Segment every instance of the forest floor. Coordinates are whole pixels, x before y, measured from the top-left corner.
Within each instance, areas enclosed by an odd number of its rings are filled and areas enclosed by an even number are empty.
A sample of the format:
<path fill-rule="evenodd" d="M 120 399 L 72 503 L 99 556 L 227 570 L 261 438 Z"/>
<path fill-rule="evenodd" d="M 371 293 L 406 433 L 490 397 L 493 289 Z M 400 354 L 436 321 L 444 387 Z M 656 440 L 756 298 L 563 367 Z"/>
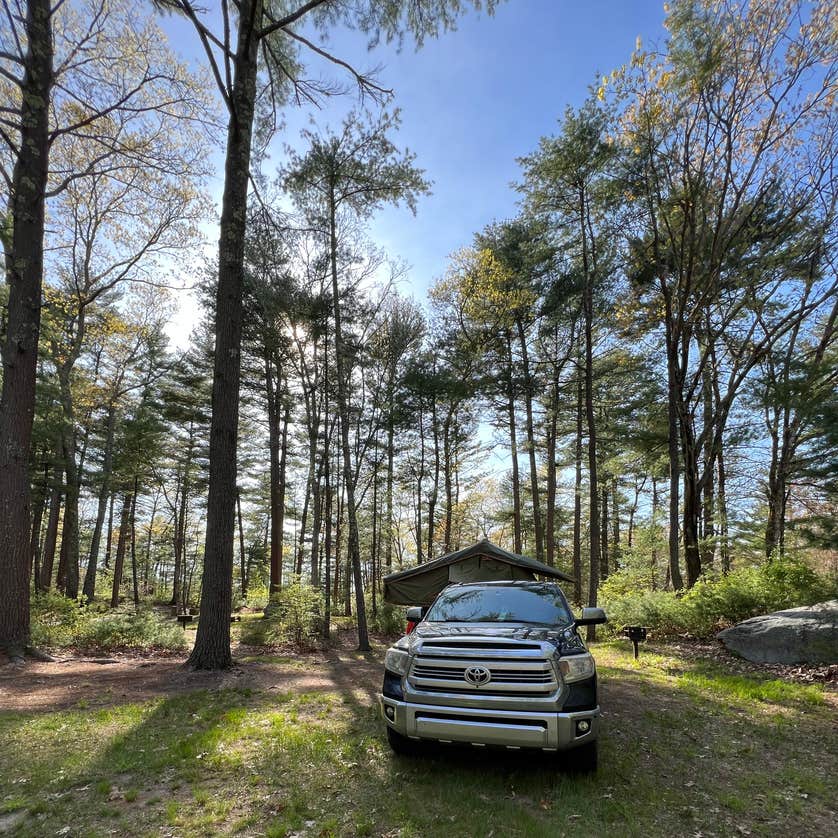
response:
<path fill-rule="evenodd" d="M 295 655 L 238 646 L 236 668 L 226 673 L 192 673 L 182 667 L 182 657 L 69 658 L 0 669 L 0 833 L 26 836 L 149 835 L 185 838 L 204 835 L 283 836 L 462 836 L 487 838 L 572 835 L 719 836 L 832 834 L 838 815 L 838 694 L 828 672 L 772 669 L 739 662 L 710 645 L 648 643 L 635 663 L 628 642 L 607 641 L 594 646 L 600 672 L 603 719 L 599 773 L 592 778 L 565 774 L 555 756 L 442 748 L 417 759 L 396 758 L 388 749 L 376 705 L 385 642 L 379 640 L 370 654 L 356 653 L 351 633 L 343 632 L 329 651 Z"/>

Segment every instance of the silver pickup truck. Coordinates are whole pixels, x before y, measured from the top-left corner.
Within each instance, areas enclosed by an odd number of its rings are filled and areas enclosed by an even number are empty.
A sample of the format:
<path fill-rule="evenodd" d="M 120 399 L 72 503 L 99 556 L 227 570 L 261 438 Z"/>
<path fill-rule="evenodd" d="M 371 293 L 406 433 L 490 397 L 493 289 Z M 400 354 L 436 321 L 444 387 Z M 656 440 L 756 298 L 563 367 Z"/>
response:
<path fill-rule="evenodd" d="M 517 749 L 528 748 L 550 751 L 568 751 L 568 765 L 577 771 L 596 771 L 599 711 L 595 663 L 578 632 L 578 626 L 606 622 L 602 608 L 584 608 L 581 619 L 574 619 L 563 592 L 556 583 L 520 581 L 451 584 L 443 590 L 427 612 L 417 608 L 408 610 L 408 621 L 417 622 L 414 629 L 386 651 L 384 680 L 380 702 L 390 747 L 398 754 L 414 754 L 423 740 Z"/>

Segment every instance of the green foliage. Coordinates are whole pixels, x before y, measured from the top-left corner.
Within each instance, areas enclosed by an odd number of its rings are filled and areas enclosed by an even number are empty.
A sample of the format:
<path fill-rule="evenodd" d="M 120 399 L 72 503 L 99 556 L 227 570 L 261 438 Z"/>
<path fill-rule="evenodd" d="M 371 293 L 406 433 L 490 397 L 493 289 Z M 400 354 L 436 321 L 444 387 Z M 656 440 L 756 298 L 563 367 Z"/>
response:
<path fill-rule="evenodd" d="M 267 583 L 256 583 L 251 579 L 247 592 L 246 603 L 247 608 L 259 609 L 267 606 L 269 599 L 269 591 Z"/>
<path fill-rule="evenodd" d="M 33 645 L 40 647 L 61 647 L 73 645 L 74 640 L 90 621 L 88 609 L 75 600 L 69 599 L 52 590 L 36 594 L 31 599 L 31 636 Z"/>
<path fill-rule="evenodd" d="M 77 645 L 104 650 L 133 649 L 133 648 L 179 650 L 185 648 L 186 644 L 182 628 L 175 622 L 163 618 L 147 607 L 136 610 L 118 610 L 94 617 Z"/>
<path fill-rule="evenodd" d="M 86 606 L 52 591 L 34 596 L 32 602 L 32 640 L 35 645 L 50 648 L 74 647 L 88 651 L 101 652 L 129 649 L 151 649 L 180 650 L 186 646 L 182 630 L 177 624 L 162 617 L 149 608 L 110 611 L 102 612 L 97 605 Z"/>
<path fill-rule="evenodd" d="M 316 648 L 322 635 L 324 606 L 322 593 L 316 588 L 308 584 L 298 577 L 294 577 L 291 583 L 285 587 L 276 595 L 272 597 L 263 619 L 250 621 L 242 627 L 241 639 L 243 643 L 250 645 L 291 645 L 300 650 Z"/>
<path fill-rule="evenodd" d="M 406 623 L 405 608 L 381 601 L 378 602 L 373 614 L 371 597 L 367 596 L 366 603 L 368 622 L 368 626 L 371 632 L 391 637 L 397 637 L 404 634 Z"/>
<path fill-rule="evenodd" d="M 621 571 L 610 576 L 600 589 L 600 601 L 608 613 L 611 630 L 618 631 L 625 625 L 646 625 L 661 635 L 687 634 L 699 637 L 710 637 L 722 628 L 753 616 L 787 608 L 812 604 L 838 596 L 838 580 L 820 576 L 798 559 L 787 557 L 756 566 L 743 567 L 721 577 L 704 576 L 694 587 L 682 594 L 671 592 L 632 589 L 633 578 Z"/>

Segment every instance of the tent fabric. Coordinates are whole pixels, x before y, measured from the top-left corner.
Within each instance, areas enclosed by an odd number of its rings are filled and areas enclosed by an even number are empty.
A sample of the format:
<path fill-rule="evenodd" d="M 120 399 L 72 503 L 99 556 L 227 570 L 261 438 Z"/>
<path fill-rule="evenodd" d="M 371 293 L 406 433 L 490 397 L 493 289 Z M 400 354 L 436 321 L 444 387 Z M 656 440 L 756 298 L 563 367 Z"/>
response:
<path fill-rule="evenodd" d="M 554 568 L 527 557 L 508 552 L 485 539 L 467 547 L 411 569 L 387 575 L 384 579 L 384 600 L 390 603 L 400 605 L 430 605 L 442 589 L 452 582 L 515 580 L 533 580 L 537 575 L 572 582 L 573 578 Z"/>

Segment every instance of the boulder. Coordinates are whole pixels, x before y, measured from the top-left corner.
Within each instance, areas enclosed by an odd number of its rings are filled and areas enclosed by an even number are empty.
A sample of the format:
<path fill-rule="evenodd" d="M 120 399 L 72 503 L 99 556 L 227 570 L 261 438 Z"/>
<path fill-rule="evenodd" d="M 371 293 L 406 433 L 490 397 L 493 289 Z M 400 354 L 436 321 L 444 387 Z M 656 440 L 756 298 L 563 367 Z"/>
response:
<path fill-rule="evenodd" d="M 794 608 L 748 619 L 719 633 L 717 637 L 727 649 L 750 661 L 761 663 L 809 663 L 832 664 L 838 663 L 838 599 L 806 607 Z"/>

